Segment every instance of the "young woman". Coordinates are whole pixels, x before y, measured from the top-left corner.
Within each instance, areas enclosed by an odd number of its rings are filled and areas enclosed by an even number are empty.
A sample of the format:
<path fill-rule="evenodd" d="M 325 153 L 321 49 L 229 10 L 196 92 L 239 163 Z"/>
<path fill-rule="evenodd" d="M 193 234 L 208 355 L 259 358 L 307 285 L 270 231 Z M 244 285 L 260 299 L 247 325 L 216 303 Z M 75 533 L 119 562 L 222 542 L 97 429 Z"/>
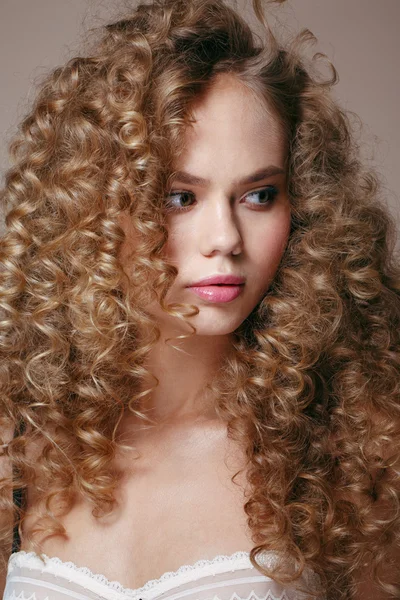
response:
<path fill-rule="evenodd" d="M 393 253 L 396 231 L 386 206 L 379 200 L 378 177 L 362 166 L 348 117 L 329 95 L 337 73 L 325 82 L 302 50 L 313 37 L 306 29 L 284 47 L 270 29 L 259 0 L 252 2 L 256 15 L 265 28 L 265 39 L 257 38 L 240 15 L 221 0 L 160 0 L 140 5 L 121 21 L 109 25 L 88 55 L 73 59 L 49 75 L 11 148 L 16 164 L 9 170 L 3 195 L 7 229 L 1 241 L 1 539 L 4 598 L 149 600 L 155 598 L 378 599 L 399 597 L 399 391 L 400 270 Z"/>

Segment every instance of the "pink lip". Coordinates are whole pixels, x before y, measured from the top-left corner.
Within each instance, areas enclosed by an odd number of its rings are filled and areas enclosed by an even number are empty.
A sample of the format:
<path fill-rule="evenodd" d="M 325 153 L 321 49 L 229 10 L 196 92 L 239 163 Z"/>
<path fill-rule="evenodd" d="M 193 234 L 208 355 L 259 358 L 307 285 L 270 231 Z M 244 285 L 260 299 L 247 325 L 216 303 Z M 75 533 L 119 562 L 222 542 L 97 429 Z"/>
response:
<path fill-rule="evenodd" d="M 222 285 L 196 286 L 190 286 L 189 289 L 193 291 L 197 295 L 202 298 L 211 302 L 218 303 L 224 303 L 232 301 L 239 296 L 245 286 L 242 284 L 240 285 Z"/>
<path fill-rule="evenodd" d="M 231 275 L 215 275 L 203 279 L 194 283 L 190 284 L 190 287 L 194 287 L 207 286 L 219 284 L 232 285 L 242 285 L 246 280 L 242 277 Z"/>

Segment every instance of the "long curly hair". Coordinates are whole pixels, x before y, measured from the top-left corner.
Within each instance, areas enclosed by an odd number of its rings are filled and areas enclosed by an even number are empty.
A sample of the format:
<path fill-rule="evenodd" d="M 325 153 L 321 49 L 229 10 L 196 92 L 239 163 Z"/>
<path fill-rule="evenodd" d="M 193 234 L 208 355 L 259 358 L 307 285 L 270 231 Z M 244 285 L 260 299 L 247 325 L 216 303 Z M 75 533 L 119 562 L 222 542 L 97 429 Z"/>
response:
<path fill-rule="evenodd" d="M 140 407 L 155 386 L 149 386 L 146 358 L 161 335 L 146 307 L 155 298 L 166 312 L 187 323 L 197 307 L 166 304 L 166 295 L 178 271 L 162 257 L 168 235 L 164 208 L 173 162 L 182 150 L 184 132 L 191 122 L 193 101 L 208 90 L 220 73 L 232 74 L 273 108 L 282 125 L 288 148 L 288 191 L 293 215 L 289 240 L 277 272 L 266 295 L 233 335 L 233 350 L 208 386 L 217 400 L 218 415 L 227 422 L 228 432 L 245 450 L 251 494 L 244 506 L 255 544 L 249 556 L 255 566 L 281 583 L 293 581 L 306 566 L 317 572 L 328 599 L 350 599 L 366 562 L 378 587 L 398 598 L 400 579 L 384 569 L 400 546 L 399 466 L 400 416 L 400 266 L 395 250 L 396 226 L 383 197 L 378 173 L 362 164 L 350 114 L 330 94 L 338 78 L 334 65 L 321 52 L 307 58 L 306 49 L 317 40 L 307 28 L 283 42 L 271 26 L 261 0 L 251 2 L 264 35 L 257 35 L 248 22 L 223 0 L 158 0 L 138 4 L 126 17 L 104 27 L 88 50 L 55 70 L 41 83 L 32 111 L 25 118 L 9 149 L 13 158 L 1 196 L 6 228 L 0 242 L 0 355 L 2 455 L 14 468 L 0 480 L 1 554 L 5 565 L 10 554 L 12 527 L 23 528 L 24 506 L 13 506 L 11 490 L 32 487 L 45 499 L 39 527 L 25 535 L 39 551 L 41 536 L 66 535 L 58 517 L 69 512 L 78 493 L 92 504 L 95 518 L 113 511 L 120 476 L 113 459 L 123 447 L 116 430 L 127 409 L 144 421 L 151 421 Z M 127 214 L 137 237 L 127 270 L 119 256 L 125 237 L 120 218 Z M 256 561 L 264 549 L 295 559 L 296 572 L 288 569 L 286 559 L 268 568 Z M 330 68 L 329 76 L 322 76 L 318 60 Z M 36 455 L 26 449 L 41 447 Z"/>

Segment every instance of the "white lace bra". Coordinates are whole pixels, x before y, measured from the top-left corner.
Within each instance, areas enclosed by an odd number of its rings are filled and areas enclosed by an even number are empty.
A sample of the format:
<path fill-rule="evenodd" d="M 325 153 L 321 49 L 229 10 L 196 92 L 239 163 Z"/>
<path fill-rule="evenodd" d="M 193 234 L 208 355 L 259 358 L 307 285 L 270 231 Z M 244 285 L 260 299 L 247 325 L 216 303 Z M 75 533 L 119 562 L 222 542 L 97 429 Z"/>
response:
<path fill-rule="evenodd" d="M 295 586 L 283 587 L 271 579 L 266 577 L 251 564 L 248 552 L 238 551 L 231 555 L 219 555 L 211 560 L 201 560 L 192 565 L 181 566 L 177 571 L 164 573 L 160 578 L 148 581 L 144 586 L 136 589 L 127 588 L 115 581 L 110 581 L 103 575 L 94 573 L 86 567 L 80 567 L 71 562 L 64 562 L 57 557 L 49 557 L 44 554 L 44 563 L 35 552 L 17 551 L 9 557 L 6 584 L 3 600 L 151 600 L 155 599 L 170 600 L 307 600 L 315 597 L 296 590 Z M 298 582 L 307 589 L 317 582 L 317 576 L 307 568 Z M 274 558 L 274 553 L 263 554 L 262 560 L 269 564 Z M 317 600 L 324 600 L 324 596 L 319 596 Z"/>

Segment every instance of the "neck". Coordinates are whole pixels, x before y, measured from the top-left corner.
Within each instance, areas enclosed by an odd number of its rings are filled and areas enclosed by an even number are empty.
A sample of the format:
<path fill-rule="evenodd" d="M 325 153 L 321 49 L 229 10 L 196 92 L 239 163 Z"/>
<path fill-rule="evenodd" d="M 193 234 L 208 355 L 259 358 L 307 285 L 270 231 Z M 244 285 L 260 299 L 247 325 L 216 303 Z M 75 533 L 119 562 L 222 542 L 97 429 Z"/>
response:
<path fill-rule="evenodd" d="M 171 340 L 166 344 L 166 339 L 163 335 L 151 351 L 145 367 L 158 379 L 159 384 L 144 401 L 143 406 L 147 415 L 158 422 L 165 424 L 176 424 L 183 421 L 198 419 L 216 419 L 215 401 L 207 387 L 221 364 L 223 359 L 231 349 L 231 339 L 229 335 L 223 336 L 200 336 L 196 335 L 190 338 L 181 340 Z M 148 382 L 150 386 L 154 385 L 154 379 L 149 378 Z"/>

